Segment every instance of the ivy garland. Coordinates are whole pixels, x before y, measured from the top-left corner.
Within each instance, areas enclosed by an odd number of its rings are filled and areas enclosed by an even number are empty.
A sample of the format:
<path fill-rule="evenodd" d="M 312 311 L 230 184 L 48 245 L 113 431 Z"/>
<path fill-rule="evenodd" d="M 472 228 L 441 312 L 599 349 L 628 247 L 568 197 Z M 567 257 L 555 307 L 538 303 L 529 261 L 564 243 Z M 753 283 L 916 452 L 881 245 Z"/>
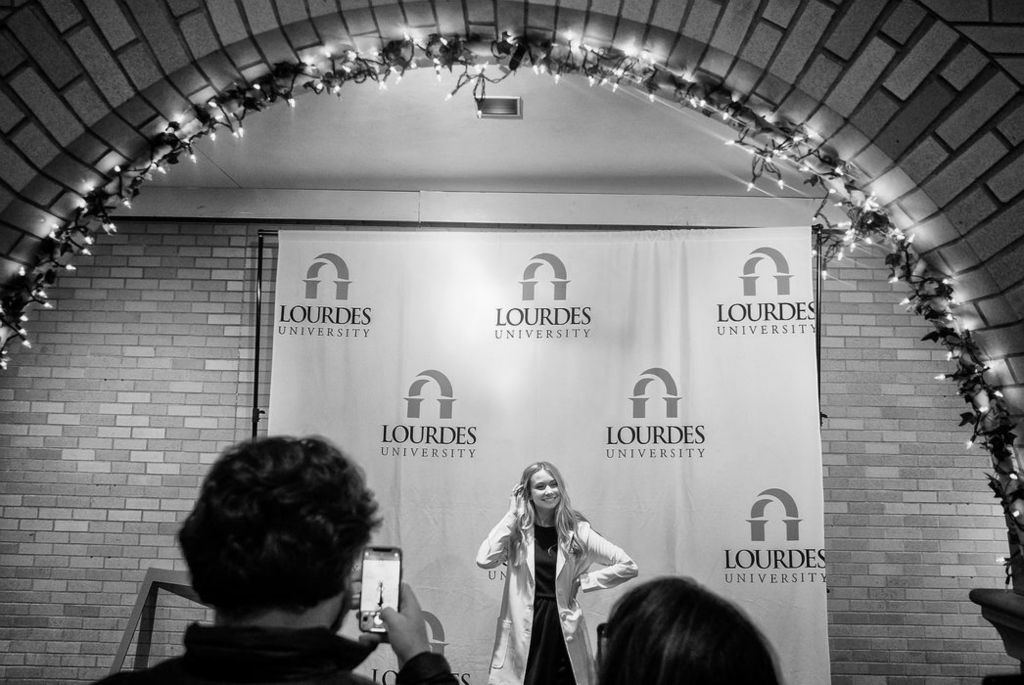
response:
<path fill-rule="evenodd" d="M 7 369 L 10 345 L 16 341 L 29 348 L 26 313 L 32 306 L 52 307 L 46 292 L 62 270 L 75 270 L 70 258 L 88 252 L 98 233 L 116 231 L 111 216 L 119 204 L 129 206 L 145 181 L 187 155 L 195 162 L 194 145 L 203 138 L 215 139 L 219 130 L 243 138 L 245 117 L 282 100 L 294 107 L 297 86 L 316 94 L 339 94 L 346 85 L 372 82 L 385 89 L 389 78 L 400 79 L 408 69 L 433 68 L 440 79 L 443 70 L 458 76 L 447 98 L 468 89 L 478 104 L 488 88 L 528 66 L 537 74 L 550 74 L 556 81 L 566 74 L 581 74 L 592 85 L 629 86 L 654 101 L 656 96 L 720 119 L 738 132 L 735 140 L 726 141 L 752 154 L 749 191 L 764 179 L 784 186 L 781 165 L 790 165 L 803 175 L 805 183 L 822 191 L 822 199 L 814 218 L 823 263 L 840 259 L 860 245 L 877 243 L 886 248 L 891 282 L 902 281 L 910 287 L 903 303 L 935 327 L 924 339 L 944 346 L 956 370 L 937 377 L 952 380 L 968 406 L 959 423 L 972 431 L 966 446 L 979 445 L 989 452 L 993 470 L 988 482 L 1003 507 L 1013 539 L 1024 532 L 1024 492 L 1014 447 L 1014 423 L 1002 393 L 986 379 L 987 365 L 970 331 L 953 315 L 956 302 L 950 280 L 929 271 L 912 249 L 913 236 L 900 231 L 874 197 L 860 190 L 854 180 L 855 168 L 841 160 L 807 126 L 774 120 L 770 113 L 759 113 L 717 81 L 669 70 L 642 51 L 592 45 L 569 36 L 564 43 L 503 33 L 490 43 L 471 38 L 433 34 L 421 43 L 406 35 L 367 55 L 348 48 L 336 55 L 325 50 L 322 63 L 279 62 L 262 78 L 232 86 L 192 109 L 186 122 L 171 122 L 150 141 L 148 156 L 130 168 L 115 167 L 107 184 L 89 191 L 71 217 L 47 236 L 34 263 L 0 289 L 0 367 Z M 831 204 L 844 210 L 847 220 L 837 224 L 825 217 L 824 209 Z M 1018 564 L 1022 558 L 1017 544 L 1012 544 L 1007 569 Z"/>

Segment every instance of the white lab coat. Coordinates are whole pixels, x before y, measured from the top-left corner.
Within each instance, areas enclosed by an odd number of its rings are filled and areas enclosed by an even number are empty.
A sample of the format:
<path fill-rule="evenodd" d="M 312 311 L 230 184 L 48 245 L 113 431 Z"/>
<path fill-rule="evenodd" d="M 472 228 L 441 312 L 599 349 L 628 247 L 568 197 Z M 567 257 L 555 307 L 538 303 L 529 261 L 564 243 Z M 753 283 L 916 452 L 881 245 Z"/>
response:
<path fill-rule="evenodd" d="M 593 531 L 588 523 L 580 522 L 575 538 L 582 550 L 578 555 L 566 554 L 562 544 L 558 546 L 556 565 L 556 602 L 563 634 L 577 685 L 592 685 L 596 682 L 595 667 L 588 632 L 575 594 L 574 579 L 579 578 L 579 588 L 585 592 L 614 587 L 636 576 L 638 572 L 636 564 L 625 552 Z M 507 562 L 506 577 L 488 683 L 492 685 L 521 685 L 525 674 L 532 630 L 535 587 L 534 568 L 534 537 L 532 529 L 524 531 L 525 563 L 513 564 L 509 558 L 509 540 L 517 516 L 510 510 L 490 532 L 479 548 L 476 561 L 481 568 L 490 569 Z M 594 563 L 602 566 L 592 571 L 587 571 Z"/>

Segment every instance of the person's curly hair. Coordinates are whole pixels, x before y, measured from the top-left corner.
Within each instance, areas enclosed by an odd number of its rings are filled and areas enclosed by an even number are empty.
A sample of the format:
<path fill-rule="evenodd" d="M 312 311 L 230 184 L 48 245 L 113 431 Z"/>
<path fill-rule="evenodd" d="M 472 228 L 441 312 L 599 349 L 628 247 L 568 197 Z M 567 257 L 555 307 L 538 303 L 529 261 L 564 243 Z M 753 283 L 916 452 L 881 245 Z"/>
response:
<path fill-rule="evenodd" d="M 242 616 L 268 609 L 304 610 L 346 589 L 355 560 L 380 522 L 373 493 L 367 488 L 362 471 L 335 447 L 321 438 L 271 437 L 237 444 L 225 450 L 206 476 L 194 508 L 177 536 L 192 576 L 192 584 L 202 601 L 231 616 Z"/>

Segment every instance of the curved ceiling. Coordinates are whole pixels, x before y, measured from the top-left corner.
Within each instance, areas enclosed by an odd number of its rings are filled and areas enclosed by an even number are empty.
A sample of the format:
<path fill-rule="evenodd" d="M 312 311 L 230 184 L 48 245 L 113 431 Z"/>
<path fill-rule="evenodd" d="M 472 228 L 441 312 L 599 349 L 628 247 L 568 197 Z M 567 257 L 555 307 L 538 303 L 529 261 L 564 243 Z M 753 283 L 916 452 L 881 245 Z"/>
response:
<path fill-rule="evenodd" d="M 858 169 L 858 183 L 879 195 L 897 223 L 917 237 L 916 247 L 935 269 L 955 277 L 962 315 L 973 323 L 1014 406 L 1024 408 L 1024 203 L 1024 101 L 1019 84 L 1022 16 L 1007 3 L 892 0 L 782 2 L 777 0 L 631 0 L 624 2 L 448 0 L 148 0 L 84 3 L 29 1 L 8 3 L 0 28 L 0 277 L 8 281 L 19 267 L 32 264 L 50 227 L 71 214 L 85 188 L 107 182 L 112 168 L 146 154 L 149 140 L 193 103 L 201 103 L 231 84 L 266 73 L 275 62 L 299 60 L 326 46 L 364 49 L 408 32 L 498 36 L 504 30 L 555 39 L 567 30 L 596 45 L 643 46 L 667 70 L 723 86 L 746 103 L 813 129 Z M 730 167 L 711 126 L 700 117 L 564 79 L 559 87 L 522 73 L 504 84 L 523 88 L 525 118 L 512 121 L 476 120 L 463 104 L 415 94 L 431 80 L 411 77 L 386 92 L 333 103 L 327 98 L 300 98 L 304 127 L 286 125 L 298 113 L 279 106 L 252 119 L 274 143 L 261 146 L 201 145 L 202 164 L 181 168 L 155 183 L 225 187 L 405 188 L 429 183 L 440 189 L 506 189 L 509 177 L 525 190 L 572 188 L 573 192 L 718 193 L 747 175 L 745 159 Z M 784 192 L 796 195 L 804 191 L 796 181 Z M 388 107 L 379 108 L 373 99 L 390 98 Z M 664 116 L 686 122 L 677 129 Z"/>

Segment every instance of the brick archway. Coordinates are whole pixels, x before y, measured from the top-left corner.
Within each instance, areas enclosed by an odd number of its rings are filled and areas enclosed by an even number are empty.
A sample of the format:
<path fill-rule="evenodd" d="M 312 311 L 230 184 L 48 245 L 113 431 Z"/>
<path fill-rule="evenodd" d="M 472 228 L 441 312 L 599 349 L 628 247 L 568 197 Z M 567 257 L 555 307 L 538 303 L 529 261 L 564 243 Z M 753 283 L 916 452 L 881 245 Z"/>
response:
<path fill-rule="evenodd" d="M 750 104 L 814 129 L 845 159 L 861 169 L 865 185 L 879 196 L 902 228 L 917 228 L 917 249 L 941 272 L 957 275 L 963 313 L 981 333 L 990 356 L 1007 360 L 1000 382 L 1019 385 L 1024 284 L 1018 268 L 1006 268 L 1020 259 L 1020 229 L 1011 228 L 1020 212 L 1020 143 L 1024 130 L 1019 84 L 997 60 L 984 53 L 972 39 L 984 40 L 975 23 L 957 27 L 916 2 L 872 0 L 872 12 L 815 0 L 797 5 L 780 2 L 643 2 L 582 10 L 567 2 L 547 4 L 471 0 L 458 7 L 445 2 L 381 2 L 368 6 L 353 2 L 110 2 L 85 10 L 72 3 L 28 1 L 8 12 L 0 32 L 5 81 L 0 96 L 0 127 L 5 132 L 0 175 L 0 278 L 6 279 L 32 258 L 48 228 L 70 214 L 87 188 L 105 183 L 115 165 L 135 160 L 147 150 L 148 140 L 190 107 L 235 82 L 264 74 L 274 62 L 295 60 L 323 45 L 373 47 L 405 30 L 491 37 L 506 29 L 554 38 L 568 29 L 597 44 L 643 46 L 672 70 L 719 81 Z M 1020 388 L 1014 388 L 1010 403 L 1022 407 Z"/>

